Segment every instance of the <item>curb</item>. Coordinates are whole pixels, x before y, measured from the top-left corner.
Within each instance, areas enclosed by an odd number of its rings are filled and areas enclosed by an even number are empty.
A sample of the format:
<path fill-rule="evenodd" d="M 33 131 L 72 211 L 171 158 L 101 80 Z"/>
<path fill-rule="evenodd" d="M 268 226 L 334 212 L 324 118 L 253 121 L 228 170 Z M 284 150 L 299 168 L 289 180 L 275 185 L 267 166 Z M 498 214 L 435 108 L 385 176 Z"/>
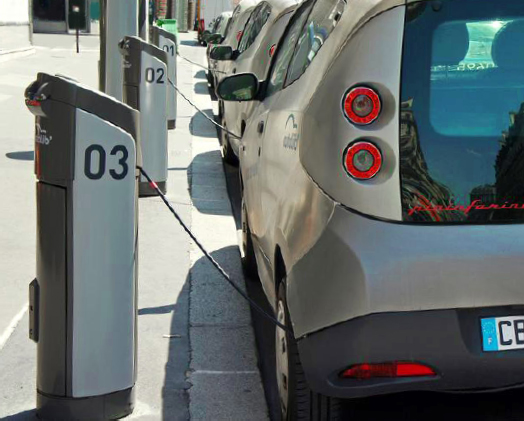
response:
<path fill-rule="evenodd" d="M 19 49 L 0 51 L 0 63 L 6 62 L 10 60 L 29 56 L 35 54 L 36 50 L 35 47 L 31 46 L 32 47 L 27 47 Z"/>

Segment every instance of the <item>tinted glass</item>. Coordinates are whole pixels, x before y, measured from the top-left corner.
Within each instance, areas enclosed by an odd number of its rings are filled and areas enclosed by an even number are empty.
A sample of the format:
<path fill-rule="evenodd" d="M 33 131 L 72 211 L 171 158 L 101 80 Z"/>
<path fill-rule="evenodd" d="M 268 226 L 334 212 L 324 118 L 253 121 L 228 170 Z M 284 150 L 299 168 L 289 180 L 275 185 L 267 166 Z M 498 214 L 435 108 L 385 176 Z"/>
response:
<path fill-rule="evenodd" d="M 283 39 L 276 52 L 277 55 L 269 79 L 267 91 L 267 97 L 278 91 L 282 88 L 293 53 L 299 35 L 303 27 L 309 11 L 313 2 L 309 2 L 309 5 L 305 5 L 298 10 L 292 20 Z"/>
<path fill-rule="evenodd" d="M 245 29 L 238 48 L 239 52 L 241 53 L 248 49 L 253 43 L 267 21 L 271 13 L 271 8 L 268 3 L 263 3 L 255 9 L 248 22 Z"/>
<path fill-rule="evenodd" d="M 405 30 L 401 98 L 401 126 L 400 141 L 403 220 L 415 222 L 458 222 L 463 223 L 522 222 L 524 218 L 524 52 L 524 10 L 522 3 L 511 0 L 451 0 L 422 3 L 409 7 Z"/>
<path fill-rule="evenodd" d="M 346 0 L 317 0 L 312 10 L 305 27 L 304 27 L 299 39 L 295 54 L 293 58 L 287 80 L 286 85 L 292 83 L 300 77 L 311 63 L 324 43 L 327 39 L 339 21 L 344 11 L 346 4 Z"/>

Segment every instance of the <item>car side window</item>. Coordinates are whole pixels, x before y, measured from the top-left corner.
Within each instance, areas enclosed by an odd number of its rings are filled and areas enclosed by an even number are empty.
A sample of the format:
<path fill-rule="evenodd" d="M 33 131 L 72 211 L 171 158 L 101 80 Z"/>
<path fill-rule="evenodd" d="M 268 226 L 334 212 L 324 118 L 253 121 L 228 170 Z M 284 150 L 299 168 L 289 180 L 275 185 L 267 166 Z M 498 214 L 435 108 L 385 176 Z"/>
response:
<path fill-rule="evenodd" d="M 290 61 L 291 61 L 297 40 L 301 32 L 313 3 L 313 1 L 309 1 L 300 8 L 292 19 L 284 36 L 278 47 L 274 64 L 270 72 L 266 94 L 267 97 L 282 89 Z"/>
<path fill-rule="evenodd" d="M 346 6 L 346 0 L 318 0 L 313 7 L 310 15 L 303 29 L 298 41 L 294 56 L 291 62 L 290 68 L 285 85 L 287 86 L 297 80 L 307 69 L 341 18 Z"/>
<path fill-rule="evenodd" d="M 266 23 L 271 13 L 271 6 L 266 3 L 261 3 L 253 12 L 246 26 L 243 34 L 239 44 L 238 50 L 240 54 L 247 50 L 254 42 L 256 38 L 261 31 L 263 27 Z"/>

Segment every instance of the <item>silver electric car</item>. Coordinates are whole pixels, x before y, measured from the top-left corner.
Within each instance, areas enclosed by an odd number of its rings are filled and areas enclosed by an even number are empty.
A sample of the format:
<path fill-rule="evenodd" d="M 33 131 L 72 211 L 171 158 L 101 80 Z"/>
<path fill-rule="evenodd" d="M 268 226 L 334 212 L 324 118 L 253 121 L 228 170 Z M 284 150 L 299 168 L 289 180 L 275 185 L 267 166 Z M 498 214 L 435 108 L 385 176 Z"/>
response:
<path fill-rule="evenodd" d="M 242 0 L 233 11 L 229 25 L 224 38 L 220 44 L 222 45 L 231 46 L 233 49 L 237 49 L 246 24 L 255 7 L 261 0 Z M 209 75 L 208 80 L 212 79 L 211 86 L 214 87 L 231 71 L 231 65 L 232 61 L 220 61 L 208 59 L 209 69 Z M 221 105 L 219 105 L 219 112 L 221 112 Z"/>
<path fill-rule="evenodd" d="M 256 107 L 246 127 L 240 149 L 243 196 L 243 252 L 246 271 L 259 273 L 264 290 L 279 319 L 291 332 L 276 329 L 277 378 L 284 419 L 336 419 L 340 412 L 339 398 L 352 398 L 415 390 L 474 392 L 524 386 L 524 364 L 524 229 L 524 6 L 514 0 L 361 0 L 347 3 L 343 0 L 306 0 L 297 10 L 277 47 L 267 75 L 239 74 L 224 79 L 216 90 L 224 101 L 251 101 Z"/>
<path fill-rule="evenodd" d="M 251 13 L 236 49 L 229 45 L 216 46 L 211 52 L 210 58 L 220 61 L 232 61 L 228 66 L 232 74 L 248 72 L 261 76 L 266 74 L 270 64 L 273 52 L 298 4 L 298 0 L 267 0 L 259 3 Z M 226 103 L 221 102 L 220 113 L 222 125 L 230 132 L 241 138 L 247 120 L 253 109 L 253 104 L 233 102 Z M 239 151 L 239 138 L 230 135 L 225 131 L 221 131 L 221 144 L 222 154 L 226 162 L 233 164 L 237 163 Z"/>

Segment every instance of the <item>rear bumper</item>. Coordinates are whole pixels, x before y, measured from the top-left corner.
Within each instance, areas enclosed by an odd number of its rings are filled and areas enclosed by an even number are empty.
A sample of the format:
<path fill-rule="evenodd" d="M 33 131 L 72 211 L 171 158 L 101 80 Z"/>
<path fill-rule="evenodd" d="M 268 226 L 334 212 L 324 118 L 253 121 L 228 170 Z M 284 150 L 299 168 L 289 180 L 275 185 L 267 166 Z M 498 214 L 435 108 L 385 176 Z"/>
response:
<path fill-rule="evenodd" d="M 298 341 L 300 356 L 309 385 L 315 391 L 325 395 L 343 398 L 354 398 L 408 391 L 482 391 L 502 389 L 524 384 L 524 351 L 482 352 L 480 319 L 486 317 L 516 315 L 524 315 L 524 306 L 505 306 L 500 307 L 469 309 L 459 309 L 375 314 L 354 319 L 306 336 Z M 381 378 L 366 380 L 343 379 L 338 376 L 340 372 L 352 365 L 362 363 L 379 363 L 393 361 L 412 361 L 426 364 L 438 372 L 436 377 L 402 378 Z"/>

